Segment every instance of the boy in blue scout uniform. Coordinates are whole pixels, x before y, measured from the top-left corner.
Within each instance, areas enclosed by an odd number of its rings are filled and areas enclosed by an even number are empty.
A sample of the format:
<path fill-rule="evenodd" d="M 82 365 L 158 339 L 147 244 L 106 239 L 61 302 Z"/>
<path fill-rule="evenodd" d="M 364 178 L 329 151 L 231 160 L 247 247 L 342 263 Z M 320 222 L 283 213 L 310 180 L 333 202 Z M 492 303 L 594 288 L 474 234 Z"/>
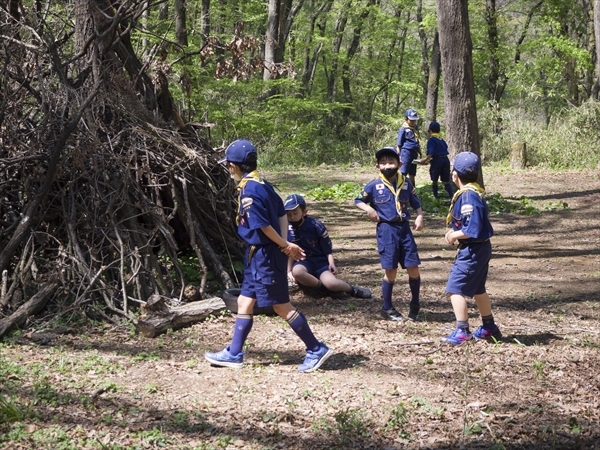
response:
<path fill-rule="evenodd" d="M 479 172 L 480 162 L 477 155 L 469 151 L 459 153 L 455 158 L 452 178 L 459 188 L 453 197 L 446 223 L 452 227 L 445 235 L 446 242 L 451 245 L 458 241 L 458 249 L 455 260 L 450 272 L 446 290 L 450 298 L 456 318 L 456 328 L 449 336 L 442 338 L 443 342 L 458 345 L 471 339 L 500 339 L 502 335 L 493 318 L 490 299 L 485 287 L 491 255 L 491 246 L 490 239 L 493 235 L 493 229 L 488 217 L 488 206 L 482 195 L 486 193 L 476 182 Z M 468 319 L 468 305 L 465 297 L 474 297 L 476 303 L 482 318 L 483 325 L 474 332 L 470 333 Z"/>
<path fill-rule="evenodd" d="M 398 132 L 397 143 L 397 147 L 400 157 L 400 172 L 405 178 L 407 175 L 411 183 L 415 186 L 415 178 L 417 169 L 417 165 L 412 162 L 421 157 L 421 153 L 419 140 L 420 136 L 417 124 L 419 117 L 417 111 L 413 109 L 408 109 L 405 114 L 405 121 Z"/>
<path fill-rule="evenodd" d="M 333 246 L 327 230 L 323 223 L 307 215 L 306 202 L 300 194 L 291 194 L 286 199 L 284 203 L 289 223 L 287 239 L 301 247 L 305 253 L 306 259 L 296 262 L 292 257 L 288 258 L 288 280 L 295 281 L 305 286 L 318 289 L 324 286 L 329 292 L 345 292 L 354 297 L 361 298 L 370 298 L 372 294 L 369 289 L 351 285 L 336 277 L 337 271 L 333 255 Z"/>
<path fill-rule="evenodd" d="M 261 178 L 257 170 L 257 151 L 248 140 L 236 140 L 227 147 L 225 158 L 218 163 L 227 162 L 227 167 L 232 178 L 239 183 L 238 208 L 237 222 L 239 235 L 249 245 L 245 252 L 243 279 L 241 294 L 238 298 L 238 310 L 231 345 L 217 353 L 207 352 L 204 357 L 213 365 L 239 368 L 243 366 L 243 345 L 253 325 L 253 308 L 256 301 L 261 308 L 272 305 L 275 312 L 286 321 L 306 345 L 307 354 L 303 363 L 297 368 L 301 372 L 311 372 L 317 370 L 333 353 L 324 343 L 318 341 L 311 330 L 304 315 L 297 310 L 290 304 L 286 270 L 288 257 L 298 260 L 304 258 L 304 253 L 300 247 L 286 240 L 287 226 L 287 216 L 281 199 L 270 183 Z"/>
<path fill-rule="evenodd" d="M 440 124 L 433 120 L 429 125 L 429 130 L 430 136 L 427 142 L 427 147 L 426 158 L 419 161 L 419 164 L 430 164 L 429 172 L 432 183 L 432 190 L 434 198 L 438 198 L 438 181 L 440 178 L 451 200 L 453 192 L 450 174 L 450 163 L 447 143 L 440 137 Z"/>
<path fill-rule="evenodd" d="M 412 297 L 410 302 L 409 319 L 416 320 L 420 309 L 419 295 L 421 282 L 419 268 L 420 260 L 414 238 L 409 224 L 410 214 L 408 208 L 409 204 L 417 213 L 413 226 L 416 231 L 423 229 L 423 212 L 421 208 L 421 203 L 411 182 L 403 175 L 399 173 L 398 168 L 400 164 L 398 150 L 392 147 L 387 147 L 376 151 L 377 167 L 380 171 L 380 177 L 367 183 L 360 194 L 355 198 L 355 205 L 367 213 L 369 219 L 377 223 L 376 235 L 381 264 L 385 272 L 382 285 L 383 306 L 381 310 L 381 315 L 388 320 L 401 321 L 404 317 L 392 306 L 392 292 L 397 273 L 398 264 L 407 271 L 409 278 L 409 285 Z"/>

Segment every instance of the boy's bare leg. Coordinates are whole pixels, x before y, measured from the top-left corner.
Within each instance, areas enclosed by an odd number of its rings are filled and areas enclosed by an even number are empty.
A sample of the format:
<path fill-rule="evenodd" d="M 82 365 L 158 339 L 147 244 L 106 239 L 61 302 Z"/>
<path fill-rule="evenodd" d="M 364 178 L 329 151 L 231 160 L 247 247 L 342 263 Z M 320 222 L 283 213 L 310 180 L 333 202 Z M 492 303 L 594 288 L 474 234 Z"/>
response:
<path fill-rule="evenodd" d="M 299 283 L 305 286 L 312 287 L 318 287 L 320 284 L 320 280 L 315 277 L 309 273 L 305 266 L 299 265 L 295 265 L 292 270 L 292 274 L 295 280 Z"/>
<path fill-rule="evenodd" d="M 492 314 L 491 301 L 489 296 L 486 292 L 482 294 L 479 294 L 474 296 L 475 301 L 478 307 L 480 313 L 483 318 Z"/>
<path fill-rule="evenodd" d="M 468 321 L 468 307 L 467 302 L 464 296 L 457 294 L 452 294 L 450 297 L 454 313 L 457 321 Z"/>
<path fill-rule="evenodd" d="M 343 280 L 337 278 L 334 274 L 329 271 L 325 271 L 320 275 L 320 279 L 324 286 L 331 291 L 336 292 L 344 292 L 349 293 L 352 289 L 348 283 Z"/>

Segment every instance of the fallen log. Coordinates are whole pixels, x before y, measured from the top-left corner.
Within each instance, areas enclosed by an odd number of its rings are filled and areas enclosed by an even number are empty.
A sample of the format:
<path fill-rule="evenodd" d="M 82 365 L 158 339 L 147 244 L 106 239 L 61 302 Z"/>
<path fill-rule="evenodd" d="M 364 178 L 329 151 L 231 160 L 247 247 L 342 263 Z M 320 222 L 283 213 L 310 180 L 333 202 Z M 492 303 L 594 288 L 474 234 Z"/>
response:
<path fill-rule="evenodd" d="M 39 289 L 40 290 L 25 303 L 18 308 L 14 313 L 0 321 L 0 338 L 13 329 L 23 324 L 28 317 L 35 315 L 43 309 L 50 298 L 57 288 L 58 284 L 55 280 L 51 280 Z"/>
<path fill-rule="evenodd" d="M 170 307 L 154 298 L 160 296 L 151 296 L 147 303 L 151 305 L 151 309 L 147 315 L 139 319 L 136 328 L 137 333 L 149 338 L 155 337 L 165 332 L 169 329 L 176 330 L 200 322 L 210 315 L 226 309 L 225 303 L 220 297 L 215 297 L 203 300 L 187 303 L 183 305 L 175 307 Z"/>

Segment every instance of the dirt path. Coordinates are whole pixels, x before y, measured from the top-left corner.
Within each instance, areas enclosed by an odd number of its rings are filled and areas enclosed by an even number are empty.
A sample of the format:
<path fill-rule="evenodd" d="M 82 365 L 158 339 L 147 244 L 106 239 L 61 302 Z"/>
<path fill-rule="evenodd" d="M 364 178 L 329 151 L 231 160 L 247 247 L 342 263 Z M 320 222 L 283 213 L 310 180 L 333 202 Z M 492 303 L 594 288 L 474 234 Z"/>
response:
<path fill-rule="evenodd" d="M 380 320 L 382 274 L 376 251 L 373 226 L 355 207 L 328 202 L 309 202 L 312 213 L 326 223 L 332 237 L 341 278 L 373 289 L 374 299 L 360 301 L 349 297 L 312 299 L 296 292 L 291 301 L 305 312 L 316 335 L 335 349 L 335 354 L 317 374 L 298 374 L 296 368 L 304 354 L 300 341 L 280 318 L 257 317 L 248 341 L 247 366 L 239 371 L 210 367 L 202 358 L 204 351 L 219 349 L 230 341 L 234 318 L 225 315 L 150 341 L 118 329 L 84 335 L 59 337 L 45 348 L 13 343 L 2 348 L 3 360 L 26 367 L 45 366 L 49 384 L 66 400 L 55 405 L 40 400 L 38 430 L 58 425 L 71 438 L 79 434 L 87 449 L 95 439 L 110 448 L 158 448 L 331 449 L 491 448 L 498 449 L 600 448 L 600 180 L 597 171 L 560 173 L 529 171 L 516 173 L 486 172 L 486 188 L 506 196 L 526 196 L 542 214 L 534 216 L 512 213 L 492 217 L 495 232 L 488 290 L 492 298 L 495 317 L 505 336 L 499 344 L 471 343 L 455 348 L 439 344 L 440 337 L 448 333 L 455 320 L 443 289 L 455 252 L 443 242 L 444 223 L 442 217 L 426 217 L 426 229 L 416 236 L 422 261 L 422 313 L 418 322 L 397 324 Z M 330 184 L 351 179 L 363 184 L 374 175 L 372 169 L 346 172 L 305 171 L 292 178 L 271 174 L 271 180 L 279 183 L 283 196 L 293 191 L 305 192 L 320 179 Z M 407 313 L 407 275 L 398 278 L 394 300 L 400 312 Z M 36 398 L 36 378 L 32 371 L 21 376 L 23 398 Z M 1 448 L 31 448 L 32 440 L 0 439 Z M 470 309 L 472 327 L 480 323 L 475 307 Z M 92 392 L 107 385 L 107 390 L 90 401 Z"/>

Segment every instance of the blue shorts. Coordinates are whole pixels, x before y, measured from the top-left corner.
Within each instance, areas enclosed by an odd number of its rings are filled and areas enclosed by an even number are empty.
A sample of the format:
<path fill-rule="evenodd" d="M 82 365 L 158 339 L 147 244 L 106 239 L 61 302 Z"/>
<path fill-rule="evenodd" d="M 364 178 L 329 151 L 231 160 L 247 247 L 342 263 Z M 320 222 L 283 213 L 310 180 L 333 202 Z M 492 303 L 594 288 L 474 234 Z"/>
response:
<path fill-rule="evenodd" d="M 446 288 L 446 292 L 450 294 L 458 294 L 469 297 L 487 292 L 485 286 L 489 268 L 489 262 L 491 258 L 491 243 L 489 240 L 482 243 L 467 244 L 458 250 L 454 263 L 451 269 L 448 281 Z"/>
<path fill-rule="evenodd" d="M 418 150 L 412 150 L 402 149 L 400 155 L 400 164 L 401 162 L 400 172 L 404 175 L 416 175 L 417 169 L 417 165 L 412 163 L 413 160 L 418 158 Z"/>
<path fill-rule="evenodd" d="M 431 160 L 429 169 L 430 175 L 430 180 L 436 182 L 439 178 L 444 183 L 450 182 L 450 162 L 448 157 L 438 157 Z"/>
<path fill-rule="evenodd" d="M 378 248 L 382 269 L 397 269 L 399 264 L 403 268 L 419 266 L 421 262 L 418 253 L 416 243 L 412 234 L 409 221 L 402 221 L 404 222 L 392 223 L 382 222 L 378 223 L 376 232 Z"/>
<path fill-rule="evenodd" d="M 246 250 L 244 257 L 244 265 L 243 280 L 241 290 L 241 295 L 256 299 L 259 307 L 265 307 L 290 302 L 287 277 L 287 261 L 288 257 L 274 244 L 265 245 L 249 246 Z"/>
<path fill-rule="evenodd" d="M 294 262 L 293 266 L 300 265 L 306 268 L 309 274 L 319 279 L 321 274 L 329 270 L 329 263 L 327 257 L 312 257 L 308 260 L 308 256 L 306 260 Z"/>

